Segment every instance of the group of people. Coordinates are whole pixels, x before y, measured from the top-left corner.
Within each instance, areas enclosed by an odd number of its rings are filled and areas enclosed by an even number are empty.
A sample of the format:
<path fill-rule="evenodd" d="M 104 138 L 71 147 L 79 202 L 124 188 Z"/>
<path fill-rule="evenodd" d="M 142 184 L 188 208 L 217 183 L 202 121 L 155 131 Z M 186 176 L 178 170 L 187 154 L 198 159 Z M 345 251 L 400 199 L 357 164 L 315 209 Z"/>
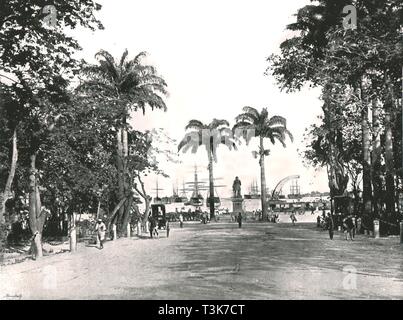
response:
<path fill-rule="evenodd" d="M 357 217 L 350 214 L 348 214 L 341 219 L 341 227 L 345 236 L 345 239 L 353 241 L 355 237 L 357 228 L 359 223 Z M 334 233 L 334 229 L 337 228 L 334 218 L 330 212 L 326 216 L 324 212 L 322 218 L 318 215 L 317 224 L 318 227 L 322 226 L 324 228 L 328 230 L 330 239 L 333 240 Z M 336 217 L 341 217 L 341 215 L 337 215 Z"/>
<path fill-rule="evenodd" d="M 101 218 L 99 218 L 96 223 L 95 226 L 95 231 L 97 239 L 97 243 L 99 244 L 99 249 L 103 249 L 103 245 L 106 239 L 106 234 L 107 228 L 105 224 Z M 148 221 L 148 230 L 150 234 L 150 238 L 159 237 L 158 228 L 158 222 L 156 218 L 151 215 L 150 214 Z M 170 230 L 169 221 L 166 221 L 165 228 L 167 233 L 167 237 L 169 237 Z M 180 220 L 180 226 L 182 229 L 183 225 L 183 217 L 181 217 Z"/>

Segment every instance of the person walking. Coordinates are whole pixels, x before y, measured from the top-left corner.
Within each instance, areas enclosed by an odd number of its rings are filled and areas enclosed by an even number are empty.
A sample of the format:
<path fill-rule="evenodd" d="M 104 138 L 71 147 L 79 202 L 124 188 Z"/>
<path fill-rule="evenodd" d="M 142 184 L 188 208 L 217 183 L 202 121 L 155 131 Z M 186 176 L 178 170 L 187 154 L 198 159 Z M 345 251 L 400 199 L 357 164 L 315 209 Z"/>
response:
<path fill-rule="evenodd" d="M 294 226 L 297 221 L 294 211 L 293 211 L 290 216 L 291 221 L 293 225 Z"/>
<path fill-rule="evenodd" d="M 181 212 L 179 215 L 179 218 L 180 228 L 183 228 L 183 216 Z"/>
<path fill-rule="evenodd" d="M 350 240 L 353 241 L 353 237 L 352 234 L 354 226 L 353 223 L 352 217 L 349 215 L 345 217 L 342 222 L 343 222 L 344 231 L 346 238 L 347 241 L 349 235 Z"/>
<path fill-rule="evenodd" d="M 170 230 L 170 225 L 168 220 L 167 219 L 165 228 L 166 230 L 167 238 L 169 238 Z"/>
<path fill-rule="evenodd" d="M 207 212 L 203 212 L 203 219 L 202 220 L 203 224 L 207 224 Z"/>
<path fill-rule="evenodd" d="M 242 214 L 240 211 L 237 218 L 238 225 L 240 229 L 242 226 Z"/>
<path fill-rule="evenodd" d="M 152 216 L 151 215 L 149 219 L 150 221 L 150 225 L 149 229 L 150 233 L 150 237 L 153 238 L 153 235 L 156 234 L 158 238 L 158 236 L 157 225 L 155 218 Z"/>
<path fill-rule="evenodd" d="M 332 241 L 333 240 L 334 230 L 334 223 L 331 213 L 328 213 L 326 224 L 329 233 L 329 237 Z"/>
<path fill-rule="evenodd" d="M 106 226 L 102 220 L 103 219 L 98 219 L 95 228 L 96 233 L 97 231 L 97 237 L 99 244 L 99 249 L 103 249 L 103 243 L 105 240 L 106 230 Z"/>

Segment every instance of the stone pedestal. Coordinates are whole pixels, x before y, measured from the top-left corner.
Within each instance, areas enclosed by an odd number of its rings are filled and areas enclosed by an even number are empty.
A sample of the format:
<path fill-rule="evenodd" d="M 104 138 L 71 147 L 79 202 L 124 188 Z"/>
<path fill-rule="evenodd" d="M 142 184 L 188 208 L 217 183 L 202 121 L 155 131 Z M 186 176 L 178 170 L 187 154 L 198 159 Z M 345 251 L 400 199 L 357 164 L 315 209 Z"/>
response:
<path fill-rule="evenodd" d="M 137 224 L 137 236 L 140 236 L 142 232 L 141 231 L 142 225 L 141 227 L 141 223 L 140 220 Z"/>
<path fill-rule="evenodd" d="M 374 222 L 374 236 L 375 238 L 379 238 L 380 236 L 380 229 L 379 220 L 375 219 Z"/>
<path fill-rule="evenodd" d="M 239 213 L 239 212 L 243 213 L 244 212 L 243 203 L 244 199 L 241 197 L 233 197 L 231 199 L 233 206 L 233 210 L 231 210 L 235 213 Z"/>
<path fill-rule="evenodd" d="M 128 223 L 127 226 L 126 236 L 129 238 L 131 237 L 131 225 L 132 224 Z"/>
<path fill-rule="evenodd" d="M 117 228 L 115 224 L 113 224 L 112 227 L 113 237 L 113 241 L 117 240 Z"/>

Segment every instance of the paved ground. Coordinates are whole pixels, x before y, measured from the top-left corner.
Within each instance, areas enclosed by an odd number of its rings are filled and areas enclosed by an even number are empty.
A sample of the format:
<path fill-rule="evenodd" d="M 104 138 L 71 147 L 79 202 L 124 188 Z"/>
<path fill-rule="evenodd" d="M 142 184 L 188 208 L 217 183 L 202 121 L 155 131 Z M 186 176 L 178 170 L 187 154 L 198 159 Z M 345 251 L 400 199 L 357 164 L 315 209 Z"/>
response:
<path fill-rule="evenodd" d="M 0 268 L 0 298 L 44 299 L 256 299 L 366 299 L 370 298 L 403 299 L 403 246 L 399 245 L 397 238 L 375 240 L 364 236 L 358 236 L 354 242 L 342 240 L 342 234 L 336 233 L 333 241 L 329 240 L 326 232 L 316 229 L 314 224 L 303 223 L 293 226 L 287 223 L 274 224 L 249 222 L 244 224 L 241 230 L 233 223 L 213 223 L 205 225 L 197 223 L 187 223 L 183 229 L 173 228 L 170 237 L 166 239 L 164 231 L 159 240 L 131 238 L 106 243 L 104 251 L 91 247 L 80 247 L 78 252 L 73 254 L 67 253 L 46 257 L 39 261 L 30 261 Z"/>

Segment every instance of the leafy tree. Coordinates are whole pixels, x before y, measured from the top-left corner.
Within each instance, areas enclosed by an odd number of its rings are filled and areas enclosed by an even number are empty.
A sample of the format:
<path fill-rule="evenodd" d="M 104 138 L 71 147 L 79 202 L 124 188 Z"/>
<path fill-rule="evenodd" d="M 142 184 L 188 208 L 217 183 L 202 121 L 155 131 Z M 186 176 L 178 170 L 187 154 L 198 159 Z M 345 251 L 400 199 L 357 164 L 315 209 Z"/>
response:
<path fill-rule="evenodd" d="M 75 29 L 78 25 L 93 30 L 103 27 L 93 14 L 100 9 L 99 5 L 89 0 L 79 0 L 55 1 L 54 5 L 57 11 L 57 17 L 54 27 L 48 27 L 43 21 L 43 7 L 48 4 L 46 1 L 36 0 L 25 2 L 13 0 L 5 0 L 0 5 L 0 45 L 1 79 L 6 85 L 6 92 L 26 116 L 20 125 L 24 128 L 27 145 L 25 152 L 28 154 L 30 171 L 29 179 L 30 205 L 30 227 L 34 237 L 33 248 L 37 257 L 42 257 L 41 234 L 45 218 L 41 211 L 40 191 L 37 172 L 36 161 L 38 155 L 41 151 L 41 140 L 54 125 L 50 123 L 56 118 L 54 104 L 59 104 L 64 98 L 68 82 L 78 70 L 79 62 L 72 58 L 72 54 L 80 48 L 77 42 L 65 33 L 66 29 Z"/>
<path fill-rule="evenodd" d="M 140 53 L 131 60 L 128 59 L 128 52 L 126 49 L 119 60 L 115 60 L 111 54 L 104 50 L 101 50 L 95 55 L 98 60 L 98 65 L 86 65 L 83 69 L 84 80 L 78 89 L 89 94 L 98 99 L 102 97 L 112 106 L 116 108 L 120 114 L 120 118 L 115 125 L 117 145 L 117 151 L 116 162 L 118 173 L 119 201 L 125 204 L 124 198 L 131 197 L 131 192 L 129 188 L 128 173 L 127 169 L 128 165 L 128 154 L 129 150 L 128 139 L 128 132 L 129 128 L 127 120 L 130 118 L 130 113 L 139 109 L 143 110 L 143 114 L 146 108 L 166 110 L 166 105 L 163 98 L 167 93 L 165 81 L 158 75 L 154 67 L 143 62 L 143 59 L 146 55 L 145 51 Z M 119 229 L 121 232 L 123 223 L 130 209 L 128 204 L 120 207 L 117 219 Z"/>
<path fill-rule="evenodd" d="M 254 135 L 247 134 L 243 136 L 245 137 L 247 144 L 253 136 L 259 138 L 259 151 L 254 153 L 255 157 L 260 156 L 259 161 L 261 177 L 261 202 L 263 218 L 266 220 L 268 215 L 267 208 L 266 189 L 265 162 L 265 156 L 270 155 L 270 150 L 264 148 L 264 139 L 268 138 L 273 145 L 277 139 L 284 147 L 287 147 L 285 143 L 287 136 L 293 141 L 293 137 L 290 131 L 288 131 L 285 118 L 280 116 L 274 116 L 270 117 L 266 108 L 263 108 L 260 113 L 257 109 L 250 107 L 244 107 L 243 112 L 236 117 L 236 123 L 233 128 L 233 130 L 241 129 L 246 131 L 247 130 L 254 132 Z"/>
<path fill-rule="evenodd" d="M 338 101 L 337 108 L 343 107 L 344 102 L 339 99 L 340 90 L 328 90 L 342 85 L 344 92 L 349 92 L 352 102 L 349 107 L 356 106 L 355 110 L 361 117 L 362 153 L 360 161 L 363 168 L 363 186 L 364 210 L 367 214 L 371 214 L 372 189 L 371 182 L 374 187 L 374 196 L 375 212 L 379 204 L 380 181 L 377 177 L 380 169 L 381 151 L 384 153 L 386 177 L 387 210 L 390 216 L 394 217 L 394 189 L 393 142 L 393 115 L 398 108 L 396 102 L 398 98 L 395 91 L 401 75 L 402 53 L 400 27 L 403 10 L 401 1 L 390 0 L 381 2 L 377 1 L 335 1 L 322 0 L 313 5 L 307 6 L 299 10 L 296 23 L 289 25 L 288 29 L 295 31 L 298 35 L 281 43 L 281 55 L 273 55 L 269 58 L 270 64 L 268 71 L 274 75 L 282 88 L 289 90 L 298 90 L 306 83 L 316 86 L 321 86 L 333 100 Z M 358 28 L 354 30 L 343 30 L 341 22 L 343 16 L 342 9 L 347 4 L 354 4 L 358 13 Z M 372 128 L 368 115 L 371 107 L 375 128 Z M 383 132 L 385 133 L 384 148 L 379 143 Z M 336 167 L 338 163 L 334 162 L 331 166 Z M 377 112 L 382 108 L 384 112 Z"/>
<path fill-rule="evenodd" d="M 195 154 L 201 146 L 205 147 L 208 159 L 209 185 L 209 208 L 211 216 L 214 217 L 215 213 L 214 194 L 214 184 L 213 163 L 217 161 L 217 149 L 219 145 L 223 145 L 228 146 L 229 150 L 236 149 L 236 145 L 237 139 L 234 137 L 227 121 L 218 119 L 213 119 L 208 125 L 198 120 L 190 120 L 184 130 L 191 130 L 186 133 L 184 137 L 180 142 L 178 146 L 178 152 L 182 150 L 184 152 L 190 151 Z"/>

